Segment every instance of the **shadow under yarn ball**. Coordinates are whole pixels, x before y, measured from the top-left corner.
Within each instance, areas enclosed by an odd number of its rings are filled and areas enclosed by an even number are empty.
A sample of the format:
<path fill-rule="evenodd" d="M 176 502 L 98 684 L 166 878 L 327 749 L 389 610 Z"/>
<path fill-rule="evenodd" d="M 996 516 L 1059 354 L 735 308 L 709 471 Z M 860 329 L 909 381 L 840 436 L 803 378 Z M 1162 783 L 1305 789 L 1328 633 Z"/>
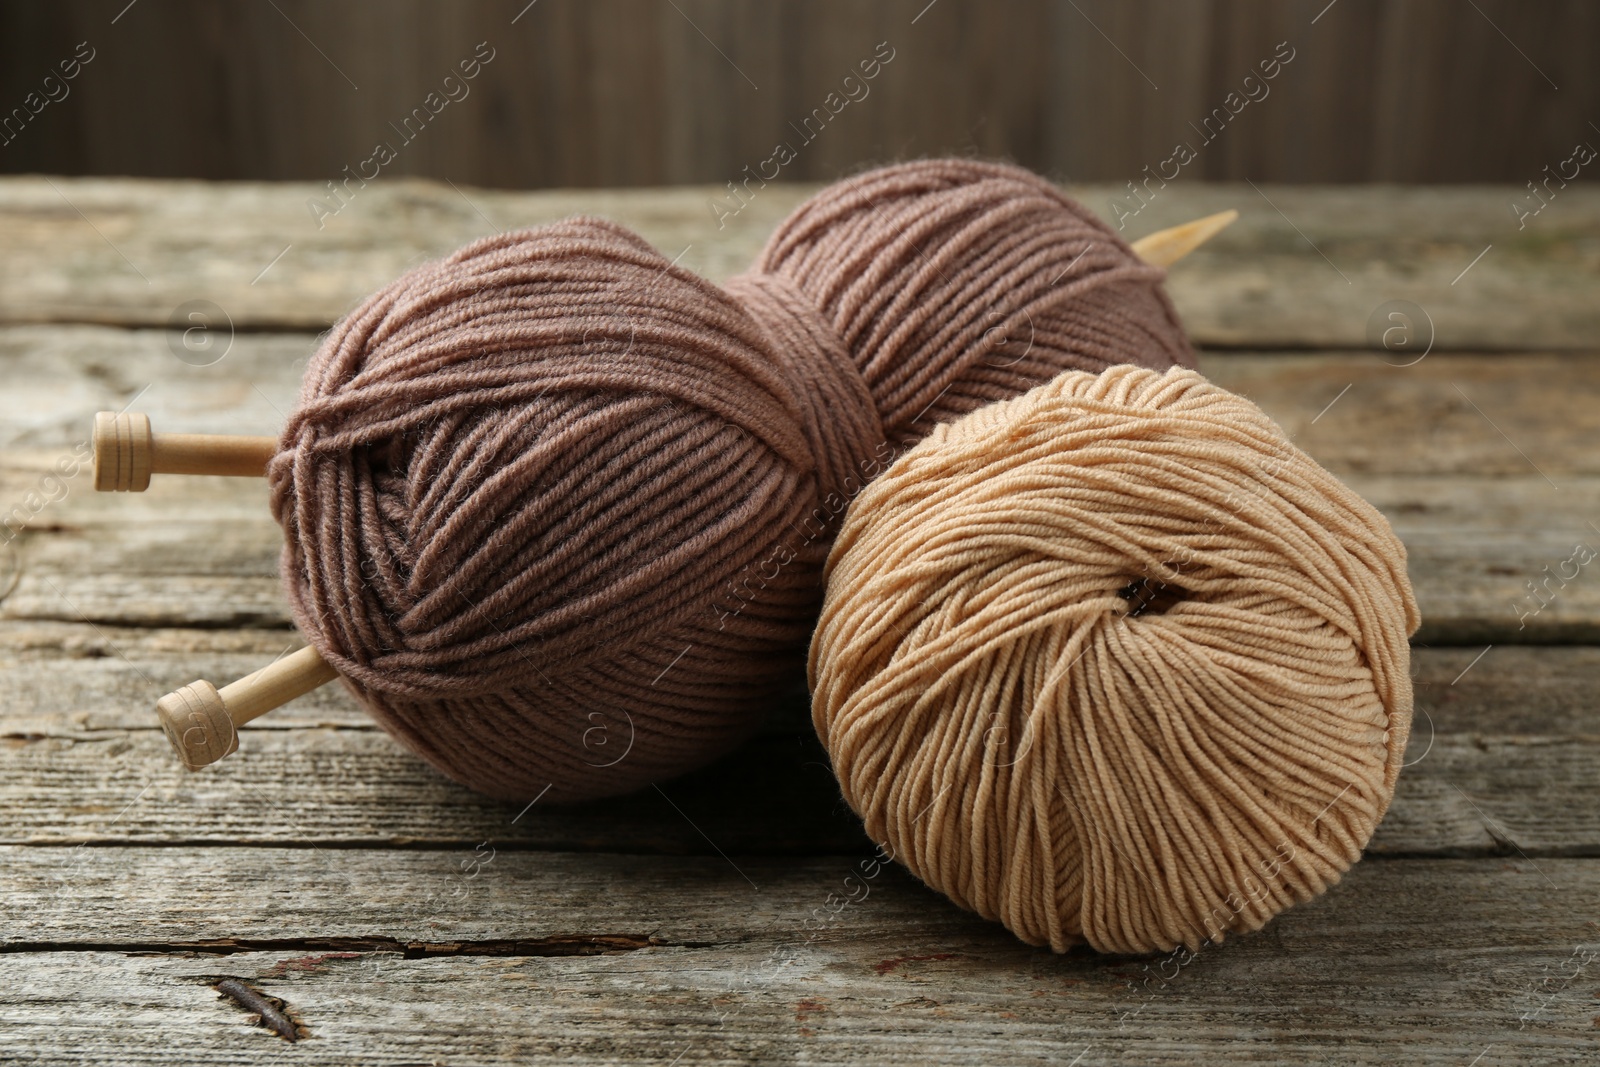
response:
<path fill-rule="evenodd" d="M 848 802 L 911 871 L 962 906 L 1001 921 L 1025 941 L 1062 951 L 1081 940 L 1106 953 L 1160 952 L 1258 928 L 1281 909 L 1322 892 L 1355 862 L 1392 799 L 1413 712 L 1408 638 L 1420 624 L 1401 545 L 1383 516 L 1292 444 L 1263 411 L 1190 371 L 1116 367 L 1097 375 L 1075 373 L 936 429 L 858 497 L 828 561 L 826 600 L 810 653 L 814 718 Z"/>
<path fill-rule="evenodd" d="M 626 229 L 590 218 L 489 238 L 401 277 L 339 322 L 314 356 L 268 472 L 274 512 L 285 532 L 282 572 L 298 626 L 385 729 L 450 777 L 496 797 L 569 801 L 620 793 L 693 769 L 730 749 L 753 728 L 767 700 L 798 671 L 821 598 L 821 566 L 846 505 L 897 454 L 937 425 L 1074 369 L 1092 371 L 1126 361 L 1161 369 L 1194 361 L 1156 267 L 1143 264 L 1115 232 L 1043 179 L 1013 167 L 967 161 L 928 161 L 875 170 L 821 192 L 782 224 L 751 271 L 720 289 L 669 262 Z"/>

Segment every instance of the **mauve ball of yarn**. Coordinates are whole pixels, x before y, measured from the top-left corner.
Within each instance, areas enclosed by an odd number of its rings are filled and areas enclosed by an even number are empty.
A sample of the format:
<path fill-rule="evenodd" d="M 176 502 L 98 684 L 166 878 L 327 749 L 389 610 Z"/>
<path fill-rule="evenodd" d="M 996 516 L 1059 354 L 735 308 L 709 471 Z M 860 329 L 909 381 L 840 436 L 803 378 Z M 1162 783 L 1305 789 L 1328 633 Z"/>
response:
<path fill-rule="evenodd" d="M 608 222 L 582 219 L 485 240 L 400 278 L 339 323 L 314 356 L 268 472 L 274 512 L 286 532 L 282 570 L 296 622 L 382 725 L 446 774 L 496 796 L 574 800 L 601 787 L 634 788 L 721 744 L 735 724 L 727 709 L 763 694 L 741 657 L 761 646 L 769 620 L 753 615 L 719 632 L 712 597 L 738 569 L 760 558 L 803 515 L 813 463 L 787 377 L 749 316 L 713 285 L 672 266 L 639 238 Z M 775 604 L 792 615 L 804 610 L 809 594 Z"/>
<path fill-rule="evenodd" d="M 1160 280 L 1110 229 L 1041 178 L 1006 165 L 937 160 L 883 169 L 824 190 L 782 226 L 753 270 L 720 289 L 676 266 L 621 227 L 589 218 L 487 239 L 399 278 L 338 324 L 313 357 L 269 473 L 274 511 L 285 531 L 283 575 L 296 623 L 386 729 L 448 776 L 493 796 L 559 802 L 627 792 L 704 764 L 746 737 L 773 696 L 798 677 L 821 594 L 821 564 L 846 504 L 904 442 L 987 401 L 1015 395 L 1065 369 L 1132 360 L 1163 367 L 1193 359 Z"/>
<path fill-rule="evenodd" d="M 973 160 L 941 159 L 883 167 L 835 184 L 796 209 L 773 234 L 750 273 L 729 283 L 742 296 L 754 282 L 798 291 L 826 328 L 825 341 L 837 338 L 871 396 L 880 425 L 891 440 L 902 444 L 981 405 L 1018 395 L 1066 370 L 1098 371 L 1114 364 L 1194 367 L 1194 355 L 1164 288 L 1165 270 L 1143 262 L 1109 225 L 1042 177 L 1017 167 Z"/>
<path fill-rule="evenodd" d="M 1390 803 L 1408 735 L 1412 703 L 1407 638 L 1420 624 L 1401 544 L 1378 512 L 1294 446 L 1260 408 L 1188 371 L 1117 367 L 1097 375 L 1073 373 L 932 431 L 854 502 L 828 562 L 826 601 L 810 654 L 815 722 L 850 804 L 915 874 L 962 906 L 1002 922 L 1025 941 L 1062 951 L 1080 941 L 1116 954 L 1164 951 L 1258 928 L 1286 906 L 1318 895 L 1355 861 Z"/>

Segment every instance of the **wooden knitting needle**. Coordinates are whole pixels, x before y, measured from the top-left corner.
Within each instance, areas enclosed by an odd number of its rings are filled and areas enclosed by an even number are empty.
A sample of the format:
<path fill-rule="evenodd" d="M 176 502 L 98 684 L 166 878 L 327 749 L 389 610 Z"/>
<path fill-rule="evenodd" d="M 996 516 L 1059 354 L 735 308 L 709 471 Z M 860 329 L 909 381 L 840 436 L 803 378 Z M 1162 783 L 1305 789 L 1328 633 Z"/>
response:
<path fill-rule="evenodd" d="M 252 477 L 264 476 L 268 462 L 278 449 L 275 437 L 152 433 L 149 419 L 145 414 L 101 412 L 95 416 L 93 435 L 94 467 L 94 488 L 98 491 L 145 491 L 152 473 L 195 474 Z"/>
<path fill-rule="evenodd" d="M 167 737 L 187 769 L 194 771 L 217 761 L 238 749 L 238 727 L 334 679 L 338 673 L 309 645 L 219 690 L 202 679 L 162 697 L 157 703 L 157 713 Z"/>
<path fill-rule="evenodd" d="M 1131 248 L 1147 263 L 1160 266 L 1169 266 L 1181 259 L 1237 219 L 1239 213 L 1233 209 L 1228 210 L 1150 234 L 1132 243 Z"/>

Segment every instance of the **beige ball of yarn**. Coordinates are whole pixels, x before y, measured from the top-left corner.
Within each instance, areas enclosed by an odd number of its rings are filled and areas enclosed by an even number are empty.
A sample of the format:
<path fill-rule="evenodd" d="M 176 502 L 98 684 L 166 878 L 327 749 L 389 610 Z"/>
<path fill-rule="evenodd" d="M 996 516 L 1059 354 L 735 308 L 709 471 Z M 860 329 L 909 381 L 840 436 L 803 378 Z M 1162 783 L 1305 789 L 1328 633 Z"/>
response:
<path fill-rule="evenodd" d="M 903 455 L 853 503 L 828 564 L 826 603 L 809 657 L 815 721 L 849 803 L 917 876 L 962 906 L 1002 922 L 1023 940 L 1062 951 L 1083 940 L 1105 953 L 1161 952 L 1259 928 L 1281 909 L 1324 891 L 1357 859 L 1392 798 L 1411 721 L 1408 638 L 1421 621 L 1405 571 L 1405 551 L 1383 516 L 1297 448 L 1258 407 L 1188 371 L 1117 367 L 1098 374 L 1074 372 L 944 426 Z"/>

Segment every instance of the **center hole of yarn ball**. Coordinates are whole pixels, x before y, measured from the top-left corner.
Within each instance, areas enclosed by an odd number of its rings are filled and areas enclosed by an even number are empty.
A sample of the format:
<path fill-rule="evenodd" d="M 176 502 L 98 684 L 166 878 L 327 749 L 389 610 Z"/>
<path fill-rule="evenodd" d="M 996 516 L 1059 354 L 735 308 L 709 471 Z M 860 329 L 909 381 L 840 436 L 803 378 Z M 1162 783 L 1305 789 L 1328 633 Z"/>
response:
<path fill-rule="evenodd" d="M 1118 591 L 1118 595 L 1130 604 L 1126 615 L 1137 616 L 1164 613 L 1176 604 L 1190 596 L 1190 592 L 1179 586 L 1148 577 L 1134 580 Z"/>

